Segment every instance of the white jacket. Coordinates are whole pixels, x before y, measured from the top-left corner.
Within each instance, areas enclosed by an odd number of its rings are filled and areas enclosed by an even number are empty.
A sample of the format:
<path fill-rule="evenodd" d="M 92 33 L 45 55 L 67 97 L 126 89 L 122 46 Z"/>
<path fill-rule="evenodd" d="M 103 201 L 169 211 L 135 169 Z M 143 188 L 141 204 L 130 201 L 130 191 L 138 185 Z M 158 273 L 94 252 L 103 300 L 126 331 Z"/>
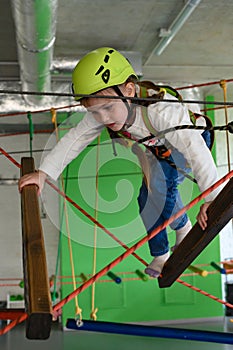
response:
<path fill-rule="evenodd" d="M 96 121 L 90 113 L 86 113 L 83 119 L 62 138 L 48 155 L 44 159 L 39 168 L 51 177 L 56 180 L 68 164 L 81 153 L 81 151 L 97 137 L 105 126 Z M 210 152 L 201 136 L 202 130 L 185 129 L 183 130 L 175 130 L 166 134 L 165 137 L 170 143 L 175 148 L 182 153 L 191 167 L 194 177 L 197 181 L 200 191 L 202 192 L 215 183 L 218 179 L 216 166 Z M 162 131 L 174 126 L 191 124 L 192 126 L 187 108 L 183 104 L 163 101 L 150 105 L 147 112 L 150 122 L 157 131 Z M 132 126 L 127 129 L 135 139 L 140 139 L 150 134 L 143 121 L 141 114 L 141 108 L 137 106 L 136 113 L 136 118 Z M 219 191 L 217 188 L 206 197 L 206 201 L 211 201 L 215 198 Z M 177 100 L 167 93 L 164 98 Z M 164 139 L 155 142 L 163 143 Z"/>

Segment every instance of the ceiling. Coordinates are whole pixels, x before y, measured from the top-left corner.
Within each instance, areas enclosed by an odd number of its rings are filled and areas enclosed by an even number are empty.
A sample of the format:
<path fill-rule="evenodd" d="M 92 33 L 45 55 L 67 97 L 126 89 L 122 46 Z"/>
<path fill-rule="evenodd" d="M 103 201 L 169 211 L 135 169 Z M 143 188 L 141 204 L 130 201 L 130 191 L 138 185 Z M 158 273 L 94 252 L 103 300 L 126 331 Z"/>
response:
<path fill-rule="evenodd" d="M 140 0 L 56 0 L 0 0 L 0 82 L 1 86 L 0 103 L 0 113 L 28 109 L 28 104 L 36 107 L 44 105 L 42 100 L 14 95 L 8 93 L 4 95 L 4 90 L 44 91 L 63 92 L 70 93 L 71 70 L 82 55 L 91 50 L 101 46 L 110 46 L 126 53 L 135 55 L 143 79 L 148 79 L 158 82 L 168 83 L 178 86 L 204 83 L 233 78 L 233 25 L 233 0 L 227 0 L 148 0 L 144 1 Z M 190 4 L 196 3 L 196 7 L 161 54 L 157 55 L 154 50 L 161 39 L 160 34 L 166 34 L 184 7 Z M 39 57 L 37 30 L 46 33 L 42 46 L 50 46 L 51 50 L 48 57 Z M 40 72 L 38 66 L 46 60 L 49 64 L 47 81 L 45 85 L 38 83 Z M 24 12 L 18 20 L 13 18 L 13 8 L 16 12 L 20 7 Z M 20 48 L 24 43 L 29 49 L 30 53 L 26 57 Z M 50 6 L 49 10 L 53 23 L 48 23 L 48 9 L 46 4 Z M 24 84 L 26 73 L 30 78 L 30 83 Z M 37 29 L 33 28 L 35 21 L 39 22 Z M 38 72 L 32 71 L 33 65 L 37 67 Z M 64 100 L 59 95 L 59 103 Z M 46 26 L 50 27 L 48 35 Z M 220 89 L 214 86 L 210 89 Z M 31 51 L 29 45 L 33 45 Z"/>

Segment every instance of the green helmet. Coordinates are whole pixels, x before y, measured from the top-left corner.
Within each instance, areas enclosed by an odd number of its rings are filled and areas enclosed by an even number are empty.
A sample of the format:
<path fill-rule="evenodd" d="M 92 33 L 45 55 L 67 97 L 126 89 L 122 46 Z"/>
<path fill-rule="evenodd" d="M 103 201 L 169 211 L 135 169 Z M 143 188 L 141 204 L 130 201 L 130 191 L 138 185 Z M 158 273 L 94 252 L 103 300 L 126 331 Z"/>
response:
<path fill-rule="evenodd" d="M 83 57 L 78 63 L 74 69 L 72 76 L 73 90 L 74 94 L 82 94 L 86 95 L 93 94 L 103 89 L 124 83 L 129 77 L 133 75 L 137 80 L 137 75 L 129 62 L 123 55 L 116 50 L 112 48 L 106 47 L 102 47 L 90 52 Z M 74 98 L 79 101 L 82 97 L 77 97 Z"/>

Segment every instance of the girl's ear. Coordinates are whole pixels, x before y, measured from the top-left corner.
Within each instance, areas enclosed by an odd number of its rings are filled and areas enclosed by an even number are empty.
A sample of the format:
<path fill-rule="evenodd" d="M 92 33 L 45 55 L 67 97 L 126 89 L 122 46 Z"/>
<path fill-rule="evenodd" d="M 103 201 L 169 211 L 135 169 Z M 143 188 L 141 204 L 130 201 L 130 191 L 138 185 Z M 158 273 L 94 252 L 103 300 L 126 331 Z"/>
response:
<path fill-rule="evenodd" d="M 125 86 L 126 96 L 134 97 L 135 95 L 135 90 L 136 92 L 135 85 L 133 82 L 127 82 Z"/>

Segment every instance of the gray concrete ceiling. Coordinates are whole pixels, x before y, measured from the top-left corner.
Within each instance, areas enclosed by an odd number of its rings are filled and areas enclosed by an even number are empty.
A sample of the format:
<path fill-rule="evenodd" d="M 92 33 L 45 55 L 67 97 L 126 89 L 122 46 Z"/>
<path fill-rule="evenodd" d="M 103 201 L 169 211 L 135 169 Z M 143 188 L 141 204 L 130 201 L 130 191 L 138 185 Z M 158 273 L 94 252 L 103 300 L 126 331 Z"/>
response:
<path fill-rule="evenodd" d="M 53 51 L 53 59 L 64 61 L 69 60 L 76 62 L 84 53 L 101 46 L 110 46 L 125 52 L 139 52 L 142 58 L 142 71 L 144 79 L 150 79 L 156 82 L 164 82 L 174 84 L 195 84 L 233 78 L 233 15 L 233 0 L 202 0 L 198 5 L 161 55 L 153 54 L 153 50 L 160 40 L 159 34 L 161 29 L 168 29 L 187 2 L 183 0 L 119 0 L 115 1 L 109 0 L 59 0 L 56 15 L 56 38 Z M 20 83 L 20 63 L 18 59 L 15 24 L 13 19 L 11 5 L 14 1 L 0 0 L 0 82 L 11 82 Z M 63 75 L 53 75 L 51 79 L 70 81 L 70 73 Z"/>
<path fill-rule="evenodd" d="M 124 51 L 138 51 L 142 53 L 143 69 L 143 74 L 146 79 L 151 78 L 156 81 L 160 80 L 167 81 L 202 82 L 225 78 L 232 76 L 233 54 L 233 0 L 202 0 L 183 26 L 165 50 L 160 56 L 154 55 L 148 61 L 153 49 L 160 40 L 159 35 L 160 28 L 168 28 L 177 16 L 185 4 L 185 0 L 120 0 L 116 1 L 106 0 L 88 1 L 60 0 L 58 10 L 57 35 L 55 47 L 55 57 L 79 57 L 87 51 L 100 46 L 108 45 Z"/>

